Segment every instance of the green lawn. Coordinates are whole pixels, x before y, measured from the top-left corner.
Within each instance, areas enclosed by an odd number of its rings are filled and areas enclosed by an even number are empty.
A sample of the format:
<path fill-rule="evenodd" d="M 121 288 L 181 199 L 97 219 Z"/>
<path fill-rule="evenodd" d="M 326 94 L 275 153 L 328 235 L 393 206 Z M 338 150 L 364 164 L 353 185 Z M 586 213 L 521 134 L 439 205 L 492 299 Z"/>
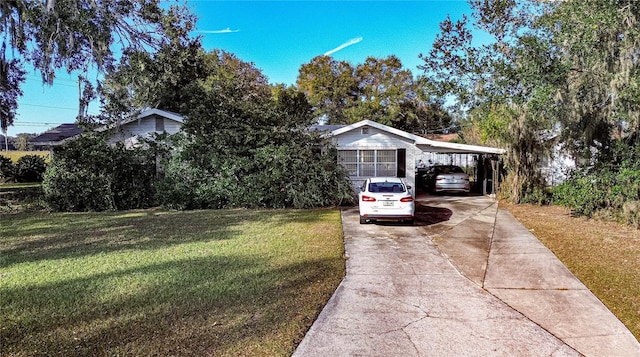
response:
<path fill-rule="evenodd" d="M 1 155 L 10 159 L 15 163 L 16 162 L 22 157 L 28 155 L 35 155 L 44 157 L 47 162 L 50 160 L 50 152 L 48 151 L 20 151 L 12 150 L 6 151 L 2 150 L 1 149 L 0 154 Z"/>
<path fill-rule="evenodd" d="M 289 356 L 344 275 L 344 255 L 339 210 L 233 210 L 176 212 L 147 210 L 130 212 L 65 214 L 26 213 L 0 215 L 0 356 L 58 355 L 63 356 L 152 355 Z"/>

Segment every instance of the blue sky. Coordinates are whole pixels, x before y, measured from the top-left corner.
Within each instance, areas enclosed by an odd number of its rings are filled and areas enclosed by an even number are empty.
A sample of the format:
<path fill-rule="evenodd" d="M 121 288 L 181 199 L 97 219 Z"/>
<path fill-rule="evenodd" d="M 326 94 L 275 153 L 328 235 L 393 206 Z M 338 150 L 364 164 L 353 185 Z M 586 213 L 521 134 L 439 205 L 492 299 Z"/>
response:
<path fill-rule="evenodd" d="M 316 56 L 329 53 L 335 59 L 348 61 L 355 65 L 363 62 L 368 56 L 381 57 L 395 55 L 400 58 L 405 68 L 417 75 L 421 72 L 416 68 L 421 62 L 418 57 L 420 53 L 428 53 L 439 30 L 439 23 L 449 15 L 455 19 L 470 12 L 467 2 L 463 0 L 381 1 L 241 1 L 189 0 L 189 6 L 199 18 L 195 35 L 201 35 L 205 50 L 222 49 L 235 54 L 244 61 L 253 63 L 274 83 L 294 84 L 300 67 Z M 19 133 L 40 133 L 60 124 L 74 122 L 77 111 L 77 78 L 63 73 L 58 74 L 53 87 L 43 86 L 38 73 L 28 74 L 15 125 L 7 130 L 12 137 Z M 89 108 L 95 114 L 99 109 L 96 103 Z"/>

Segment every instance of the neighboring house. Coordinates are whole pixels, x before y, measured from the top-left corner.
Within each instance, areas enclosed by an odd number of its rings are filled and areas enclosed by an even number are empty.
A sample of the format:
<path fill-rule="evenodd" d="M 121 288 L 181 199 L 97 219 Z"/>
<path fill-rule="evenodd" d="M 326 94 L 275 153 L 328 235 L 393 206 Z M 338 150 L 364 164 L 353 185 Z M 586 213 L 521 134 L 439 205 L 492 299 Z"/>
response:
<path fill-rule="evenodd" d="M 83 129 L 78 127 L 76 124 L 62 124 L 54 128 L 48 130 L 42 134 L 33 138 L 28 141 L 33 144 L 36 149 L 48 149 L 52 147 L 61 145 L 71 138 L 75 137 L 79 135 L 83 132 Z"/>
<path fill-rule="evenodd" d="M 405 178 L 407 184 L 415 188 L 415 180 L 416 166 L 419 158 L 428 153 L 467 154 L 475 154 L 484 159 L 498 161 L 498 155 L 506 153 L 503 149 L 454 143 L 434 141 L 369 120 L 365 120 L 349 125 L 316 125 L 312 129 L 324 131 L 324 136 L 336 145 L 338 152 L 338 160 L 348 171 L 355 190 L 363 184 L 367 177 L 378 176 L 391 176 Z M 482 172 L 480 176 L 484 181 L 494 176 L 486 172 Z M 486 165 L 479 165 L 485 171 Z M 485 181 L 482 188 L 486 187 Z M 483 188 L 483 193 L 487 192 Z"/>
<path fill-rule="evenodd" d="M 428 134 L 420 135 L 428 139 L 435 141 L 447 142 L 451 142 L 455 141 L 459 139 L 459 135 L 457 133 L 439 134 L 433 133 L 435 134 Z"/>
<path fill-rule="evenodd" d="M 564 182 L 568 177 L 569 172 L 576 168 L 576 163 L 572 156 L 567 152 L 559 142 L 558 139 L 560 132 L 559 128 L 552 131 L 542 133 L 541 138 L 551 149 L 543 158 L 540 168 L 540 172 L 545 181 L 545 184 L 549 187 L 554 187 Z"/>
<path fill-rule="evenodd" d="M 4 136 L 5 135 L 0 135 L 0 151 L 15 150 L 17 150 L 16 149 L 13 143 L 8 141 L 8 137 Z"/>
<path fill-rule="evenodd" d="M 109 143 L 114 144 L 118 142 L 123 142 L 126 148 L 132 148 L 138 146 L 143 139 L 153 139 L 154 135 L 164 133 L 171 134 L 175 134 L 179 132 L 183 124 L 183 117 L 179 114 L 158 109 L 149 109 L 142 112 L 136 117 L 114 125 L 105 126 L 97 128 L 96 131 L 103 131 L 110 130 L 112 134 L 109 139 Z"/>
<path fill-rule="evenodd" d="M 109 143 L 123 142 L 127 148 L 137 147 L 143 138 L 148 139 L 153 138 L 154 134 L 158 133 L 163 133 L 174 134 L 180 131 L 183 123 L 183 117 L 175 113 L 158 109 L 149 109 L 142 112 L 137 116 L 117 124 L 98 127 L 94 130 L 101 132 L 106 131 L 110 131 Z M 31 143 L 40 148 L 49 148 L 61 145 L 68 141 L 80 135 L 84 131 L 75 124 L 62 124 L 30 140 Z"/>

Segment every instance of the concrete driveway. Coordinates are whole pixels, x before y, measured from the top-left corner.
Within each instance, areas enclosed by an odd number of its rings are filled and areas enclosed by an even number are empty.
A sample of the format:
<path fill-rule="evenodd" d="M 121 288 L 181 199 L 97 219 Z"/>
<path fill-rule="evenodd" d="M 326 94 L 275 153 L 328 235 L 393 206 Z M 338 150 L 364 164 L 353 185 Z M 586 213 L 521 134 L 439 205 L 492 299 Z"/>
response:
<path fill-rule="evenodd" d="M 295 352 L 295 356 L 640 356 L 640 344 L 618 319 L 579 281 L 565 268 L 563 264 L 508 212 L 498 209 L 496 202 L 490 198 L 477 196 L 426 196 L 419 199 L 415 226 L 380 224 L 359 225 L 357 208 L 343 210 L 347 275 Z"/>

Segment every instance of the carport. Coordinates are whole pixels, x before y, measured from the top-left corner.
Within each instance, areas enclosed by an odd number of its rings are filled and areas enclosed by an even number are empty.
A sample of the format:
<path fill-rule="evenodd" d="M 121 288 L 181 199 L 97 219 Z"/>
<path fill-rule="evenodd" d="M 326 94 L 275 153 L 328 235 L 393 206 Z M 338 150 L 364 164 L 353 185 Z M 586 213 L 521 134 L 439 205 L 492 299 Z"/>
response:
<path fill-rule="evenodd" d="M 503 167 L 502 155 L 507 151 L 503 149 L 489 147 L 436 141 L 425 139 L 416 141 L 416 147 L 422 152 L 416 154 L 417 162 L 416 170 L 419 171 L 433 165 L 439 164 L 460 166 L 467 169 L 472 168 L 472 172 L 468 172 L 473 179 L 472 191 L 484 195 L 488 194 L 495 195 L 497 189 L 501 180 L 500 173 Z"/>

